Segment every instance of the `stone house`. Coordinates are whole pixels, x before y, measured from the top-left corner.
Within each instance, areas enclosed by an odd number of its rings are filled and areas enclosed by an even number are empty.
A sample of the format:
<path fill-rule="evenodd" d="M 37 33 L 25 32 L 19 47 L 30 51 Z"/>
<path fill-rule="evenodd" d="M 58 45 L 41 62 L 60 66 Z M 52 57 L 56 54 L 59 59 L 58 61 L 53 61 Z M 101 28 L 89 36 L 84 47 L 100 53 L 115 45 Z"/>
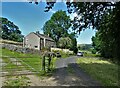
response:
<path fill-rule="evenodd" d="M 56 47 L 56 44 L 53 39 L 46 35 L 42 34 L 41 34 L 38 32 L 34 33 L 36 32 L 32 32 L 30 33 L 26 36 L 24 37 L 23 42 L 23 47 L 25 47 L 39 50 L 43 49 L 45 47 Z"/>

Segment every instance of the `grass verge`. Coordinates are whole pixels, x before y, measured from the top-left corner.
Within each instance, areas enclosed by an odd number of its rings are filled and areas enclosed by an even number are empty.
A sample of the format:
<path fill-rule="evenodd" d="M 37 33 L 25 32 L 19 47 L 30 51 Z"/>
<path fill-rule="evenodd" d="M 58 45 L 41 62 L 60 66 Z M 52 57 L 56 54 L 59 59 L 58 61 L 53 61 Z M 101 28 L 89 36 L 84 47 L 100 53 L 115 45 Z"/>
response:
<path fill-rule="evenodd" d="M 8 80 L 4 82 L 3 87 L 6 86 L 10 88 L 13 88 L 13 86 L 16 88 L 21 88 L 21 86 L 30 86 L 30 82 L 31 83 L 29 78 L 25 76 L 12 76 L 14 77 L 9 77 L 7 78 Z"/>
<path fill-rule="evenodd" d="M 105 86 L 118 86 L 119 82 L 118 84 L 119 81 L 118 80 L 118 68 L 119 66 L 118 65 L 106 60 L 102 60 L 95 57 L 96 58 L 92 58 L 82 57 L 83 58 L 79 58 L 77 61 L 77 62 L 82 69 L 83 69 L 88 73 L 95 79 L 99 81 Z"/>

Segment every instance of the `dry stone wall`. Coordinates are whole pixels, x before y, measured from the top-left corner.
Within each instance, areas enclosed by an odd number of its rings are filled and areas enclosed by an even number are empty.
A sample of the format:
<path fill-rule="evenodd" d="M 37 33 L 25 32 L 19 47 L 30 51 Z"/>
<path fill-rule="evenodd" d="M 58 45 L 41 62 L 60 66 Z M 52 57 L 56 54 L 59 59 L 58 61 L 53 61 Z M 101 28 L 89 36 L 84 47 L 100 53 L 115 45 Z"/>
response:
<path fill-rule="evenodd" d="M 40 54 L 40 51 L 38 50 L 28 48 L 24 47 L 18 45 L 8 44 L 1 43 L 0 46 L 2 48 L 9 49 L 9 50 L 21 53 L 36 54 Z"/>

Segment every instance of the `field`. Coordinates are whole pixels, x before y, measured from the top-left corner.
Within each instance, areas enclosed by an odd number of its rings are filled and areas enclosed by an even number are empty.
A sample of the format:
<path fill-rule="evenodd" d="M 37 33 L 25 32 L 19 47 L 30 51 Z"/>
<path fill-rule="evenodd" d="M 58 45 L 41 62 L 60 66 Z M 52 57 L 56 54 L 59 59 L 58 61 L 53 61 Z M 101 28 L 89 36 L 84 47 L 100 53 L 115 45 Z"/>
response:
<path fill-rule="evenodd" d="M 29 70 L 29 71 L 38 73 L 40 74 L 35 74 L 40 77 L 44 76 L 48 76 L 52 74 L 55 68 L 55 63 L 57 59 L 58 58 L 53 58 L 51 64 L 51 72 L 46 74 L 41 70 L 42 66 L 42 56 L 41 56 L 34 54 L 26 54 L 15 52 L 5 49 L 0 49 L 1 56 L 4 63 L 8 63 L 1 69 L 4 71 L 8 71 L 11 76 L 11 77 L 6 79 L 9 79 L 6 81 L 7 85 L 21 85 L 21 81 L 23 85 L 28 85 L 29 82 L 29 78 L 28 78 L 25 76 L 19 76 L 19 75 L 14 77 L 11 75 L 17 71 Z M 102 58 L 97 56 L 99 55 L 92 55 L 88 53 L 84 56 L 77 59 L 77 63 L 78 63 L 80 68 L 82 69 L 87 73 L 93 78 L 99 81 L 102 85 L 107 86 L 118 86 L 118 68 L 119 68 L 117 64 L 112 63 L 112 62 L 107 60 L 101 59 Z M 67 71 L 73 74 L 74 73 L 74 69 L 73 69 L 68 66 Z M 26 84 L 24 84 L 24 81 L 27 81 L 28 83 Z M 14 63 L 10 61 L 13 60 L 15 59 Z M 14 81 L 15 77 L 17 80 L 18 81 Z M 65 58 L 67 56 L 66 54 Z M 18 63 L 15 62 L 18 61 Z M 18 66 L 19 64 L 21 66 Z M 64 58 L 63 60 L 65 60 Z M 16 65 L 17 63 L 18 65 Z M 14 80 L 11 80 L 12 79 Z"/>
<path fill-rule="evenodd" d="M 20 70 L 24 69 L 29 70 L 35 72 L 37 72 L 41 74 L 42 73 L 41 69 L 42 71 L 41 67 L 42 69 L 42 56 L 40 56 L 36 54 L 26 54 L 15 52 L 5 49 L 0 49 L 0 52 L 2 52 L 2 60 L 6 63 L 8 64 L 2 69 L 4 70 L 4 68 L 6 69 L 7 68 L 11 68 L 8 70 L 13 70 L 11 69 L 16 70 L 14 69 Z M 19 64 L 19 62 L 23 65 L 21 66 L 16 66 L 16 64 L 10 63 L 8 62 L 11 62 L 10 59 L 14 60 L 15 58 L 15 61 L 19 61 L 17 63 Z M 54 69 L 54 65 L 55 61 L 57 58 L 53 58 L 51 62 L 51 69 L 53 70 Z"/>

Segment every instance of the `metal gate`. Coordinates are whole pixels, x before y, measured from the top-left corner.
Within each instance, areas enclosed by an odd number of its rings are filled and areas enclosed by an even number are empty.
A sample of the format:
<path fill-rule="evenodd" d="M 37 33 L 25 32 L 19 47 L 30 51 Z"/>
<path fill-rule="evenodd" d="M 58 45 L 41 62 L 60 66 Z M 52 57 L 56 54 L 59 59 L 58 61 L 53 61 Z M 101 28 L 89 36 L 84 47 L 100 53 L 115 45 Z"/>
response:
<path fill-rule="evenodd" d="M 28 57 L 20 57 L 18 58 L 5 56 L 3 57 L 1 57 L 0 60 L 0 74 L 1 72 L 0 76 L 4 77 L 2 76 L 7 76 L 22 75 L 26 75 L 39 74 L 41 69 L 41 63 L 40 65 L 41 61 L 39 64 L 39 61 L 32 61 L 28 59 L 32 59 Z M 35 59 L 35 58 L 36 57 L 32 58 Z"/>

